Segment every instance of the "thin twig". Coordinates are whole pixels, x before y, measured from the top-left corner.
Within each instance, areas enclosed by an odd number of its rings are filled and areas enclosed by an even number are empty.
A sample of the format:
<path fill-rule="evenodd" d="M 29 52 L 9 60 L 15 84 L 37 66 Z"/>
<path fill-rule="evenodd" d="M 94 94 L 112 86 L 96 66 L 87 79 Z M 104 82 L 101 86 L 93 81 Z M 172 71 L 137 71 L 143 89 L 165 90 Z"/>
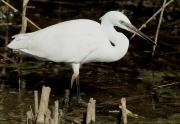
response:
<path fill-rule="evenodd" d="M 12 25 L 12 23 L 4 23 L 0 24 L 0 26 L 8 25 Z"/>
<path fill-rule="evenodd" d="M 152 89 L 155 90 L 162 88 L 167 87 L 174 85 L 179 84 L 180 82 L 172 82 L 174 83 L 164 84 L 160 85 Z"/>
<path fill-rule="evenodd" d="M 1 1 L 12 9 L 15 11 L 13 12 L 18 12 L 22 17 L 22 14 L 15 8 L 5 1 L 3 0 L 1 0 Z M 29 19 L 26 17 L 25 18 L 25 19 L 38 29 L 40 30 L 42 28 L 39 27 Z"/>
<path fill-rule="evenodd" d="M 4 56 L 7 57 L 7 52 L 8 48 L 7 48 L 9 37 L 9 25 L 4 26 L 6 27 L 6 29 L 5 33 L 6 31 L 5 35 L 6 33 L 5 44 L 5 49 Z M 9 8 L 10 7 L 6 6 L 7 11 L 6 16 L 7 14 L 6 21 L 8 24 L 9 22 L 9 17 L 8 19 L 9 15 Z M 6 1 L 9 2 L 9 0 Z"/>
<path fill-rule="evenodd" d="M 56 0 L 58 1 L 53 0 L 55 1 L 49 0 L 30 0 L 33 1 L 44 2 L 48 2 L 61 4 L 74 5 L 76 4 L 74 2 L 70 2 L 60 1 Z M 78 5 L 84 6 L 86 4 L 81 3 L 78 3 Z"/>
<path fill-rule="evenodd" d="M 5 55 L 0 53 L 0 54 L 6 62 L 8 60 L 14 63 L 15 64 L 17 63 L 12 59 L 7 56 L 5 56 Z"/>
<path fill-rule="evenodd" d="M 146 24 L 150 21 L 161 11 L 163 7 L 161 8 L 150 18 L 138 29 L 140 30 L 144 27 L 146 27 Z M 171 3 L 172 2 L 174 1 L 172 0 L 170 0 L 170 1 L 166 3 L 164 7 L 165 7 Z M 137 34 L 133 34 L 130 38 L 131 39 Z"/>
<path fill-rule="evenodd" d="M 155 39 L 155 44 L 157 44 L 157 42 L 159 31 L 161 24 L 163 15 L 166 2 L 166 0 L 164 0 L 161 13 L 160 16 L 160 17 L 157 29 Z M 152 56 L 151 60 L 153 58 L 155 51 L 156 46 L 154 44 L 153 49 Z"/>
<path fill-rule="evenodd" d="M 12 9 L 15 11 L 13 12 L 18 12 L 18 10 L 12 6 L 7 2 L 3 0 L 0 0 Z"/>

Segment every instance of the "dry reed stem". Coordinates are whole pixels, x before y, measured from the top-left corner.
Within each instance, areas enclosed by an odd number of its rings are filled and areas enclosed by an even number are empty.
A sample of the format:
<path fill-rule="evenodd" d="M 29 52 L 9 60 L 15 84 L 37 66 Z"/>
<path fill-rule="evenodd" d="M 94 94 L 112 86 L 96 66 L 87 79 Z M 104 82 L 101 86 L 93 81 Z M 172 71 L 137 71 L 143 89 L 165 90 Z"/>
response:
<path fill-rule="evenodd" d="M 23 7 L 22 16 L 22 24 L 20 33 L 25 33 L 27 28 L 27 21 L 25 17 L 26 15 L 26 11 L 27 5 L 29 1 L 30 0 L 23 0 L 23 5 L 22 9 Z M 23 61 L 23 57 L 20 53 L 20 63 L 24 62 Z"/>
<path fill-rule="evenodd" d="M 54 103 L 55 107 L 54 108 L 54 124 L 58 124 L 58 123 L 59 118 L 58 120 L 59 115 L 59 110 L 58 112 L 59 108 L 59 101 L 57 99 Z"/>
<path fill-rule="evenodd" d="M 18 12 L 22 17 L 22 14 L 15 8 L 5 1 L 3 0 L 1 0 L 1 1 L 12 9 L 15 11 L 13 12 Z M 38 29 L 40 30 L 42 28 L 39 27 L 29 19 L 26 17 L 25 18 L 26 20 Z"/>
<path fill-rule="evenodd" d="M 33 124 L 32 118 L 31 111 L 27 111 L 26 113 L 27 119 L 27 124 Z"/>
<path fill-rule="evenodd" d="M 6 68 L 4 66 L 1 71 L 1 75 L 6 75 Z"/>
<path fill-rule="evenodd" d="M 4 40 L 6 39 L 6 36 L 2 35 L 0 35 L 0 38 Z"/>
<path fill-rule="evenodd" d="M 166 0 L 163 1 L 162 11 L 161 12 L 159 21 L 156 33 L 155 40 L 156 45 L 157 43 L 157 42 L 159 31 L 161 24 L 163 15 L 166 2 Z M 151 60 L 153 58 L 155 51 L 156 46 L 154 44 L 153 49 L 152 56 Z"/>
<path fill-rule="evenodd" d="M 37 119 L 37 124 L 44 124 L 44 119 L 45 121 L 44 117 L 46 112 L 48 108 L 49 97 L 51 89 L 49 88 L 51 87 L 47 87 L 43 86 L 42 91 L 40 103 L 39 108 Z"/>
<path fill-rule="evenodd" d="M 4 55 L 6 59 L 7 55 L 7 52 L 8 48 L 7 48 L 9 37 L 9 25 L 6 25 L 6 32 L 5 30 L 6 34 L 5 32 L 6 36 L 5 41 L 5 47 L 4 45 L 5 49 L 4 47 L 5 50 Z M 10 13 L 9 12 L 9 8 L 10 7 L 6 6 L 7 12 L 6 14 Z M 6 21 L 9 22 L 9 18 L 7 17 L 6 16 Z M 6 1 L 9 2 L 9 0 Z"/>
<path fill-rule="evenodd" d="M 4 23 L 0 24 L 0 26 L 11 25 L 13 24 L 11 23 Z"/>
<path fill-rule="evenodd" d="M 162 6 L 157 12 L 144 23 L 139 29 L 140 30 L 144 27 L 146 27 L 147 23 L 153 19 L 163 8 Z M 172 1 L 173 3 L 173 0 L 170 0 L 170 1 L 166 3 L 164 7 L 168 6 Z M 137 34 L 133 34 L 130 38 L 131 39 Z"/>
<path fill-rule="evenodd" d="M 50 124 L 51 114 L 50 110 L 48 108 L 45 115 L 47 116 L 45 116 L 45 120 L 44 124 Z"/>
<path fill-rule="evenodd" d="M 50 118 L 49 122 L 50 124 L 54 124 L 54 119 Z"/>
<path fill-rule="evenodd" d="M 124 98 L 121 99 L 122 107 L 122 116 L 123 124 L 127 124 L 127 120 L 126 107 L 126 99 Z"/>
<path fill-rule="evenodd" d="M 18 10 L 12 6 L 7 2 L 3 0 L 0 0 L 12 9 L 15 11 L 13 12 L 18 12 Z"/>
<path fill-rule="evenodd" d="M 34 93 L 34 102 L 35 108 L 34 106 L 35 110 L 35 120 L 37 118 L 38 112 L 38 91 L 35 90 Z"/>
<path fill-rule="evenodd" d="M 86 120 L 86 124 L 90 124 L 91 122 L 95 123 L 95 106 L 96 100 L 92 100 L 94 99 L 92 98 L 91 97 L 87 106 L 87 113 Z"/>
<path fill-rule="evenodd" d="M 31 115 L 33 120 L 35 121 L 35 119 L 33 113 L 31 105 L 30 107 Z"/>
<path fill-rule="evenodd" d="M 57 0 L 58 1 L 53 0 L 55 1 L 49 0 L 30 0 L 33 1 L 44 2 L 48 2 L 61 4 L 74 5 L 76 4 L 72 2 L 59 1 Z M 86 4 L 80 3 L 77 4 L 80 5 L 84 6 Z"/>
<path fill-rule="evenodd" d="M 23 1 L 23 5 L 22 18 L 22 26 L 20 34 L 21 33 L 25 33 L 27 28 L 27 21 L 25 17 L 26 17 L 26 11 L 27 5 L 29 1 L 30 0 L 25 0 Z"/>
<path fill-rule="evenodd" d="M 86 124 L 89 124 L 91 121 L 91 103 L 88 103 L 87 106 L 87 111 L 86 120 Z"/>

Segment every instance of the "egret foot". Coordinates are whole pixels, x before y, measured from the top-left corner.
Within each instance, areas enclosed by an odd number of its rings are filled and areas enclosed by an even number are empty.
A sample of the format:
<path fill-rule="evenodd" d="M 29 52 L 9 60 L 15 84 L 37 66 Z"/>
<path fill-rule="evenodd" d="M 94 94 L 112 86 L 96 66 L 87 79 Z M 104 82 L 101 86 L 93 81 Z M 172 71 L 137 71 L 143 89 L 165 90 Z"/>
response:
<path fill-rule="evenodd" d="M 81 98 L 81 96 L 76 97 L 78 98 L 78 101 L 79 105 L 86 107 L 87 106 L 87 102 Z"/>
<path fill-rule="evenodd" d="M 78 103 L 82 106 L 86 107 L 88 103 L 82 99 L 80 91 L 79 75 L 79 72 L 80 64 L 72 64 L 72 66 L 74 74 L 73 74 L 71 79 L 70 90 L 72 89 L 73 83 L 76 79 L 77 94 L 77 97 Z M 96 107 L 111 108 L 118 108 L 118 105 L 114 105 L 104 104 L 96 104 Z"/>
<path fill-rule="evenodd" d="M 76 78 L 77 95 L 78 103 L 82 106 L 86 107 L 88 103 L 84 100 L 82 99 L 80 89 L 79 76 Z M 117 109 L 119 108 L 119 105 L 105 104 L 96 104 L 96 107 L 108 108 L 112 108 Z"/>

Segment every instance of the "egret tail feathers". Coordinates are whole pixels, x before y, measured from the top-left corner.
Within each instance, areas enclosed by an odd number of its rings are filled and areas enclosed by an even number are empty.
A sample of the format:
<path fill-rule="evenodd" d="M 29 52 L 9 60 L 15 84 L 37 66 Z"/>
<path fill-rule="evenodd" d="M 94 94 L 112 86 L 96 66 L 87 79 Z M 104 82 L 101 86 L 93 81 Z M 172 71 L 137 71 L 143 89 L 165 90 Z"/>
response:
<path fill-rule="evenodd" d="M 28 33 L 24 34 L 20 34 L 12 36 L 12 38 L 16 38 L 12 41 L 11 40 L 11 44 L 10 42 L 7 47 L 13 49 L 17 50 L 20 49 L 26 49 L 27 47 L 27 41 L 28 41 L 30 36 L 31 36 L 32 33 Z"/>

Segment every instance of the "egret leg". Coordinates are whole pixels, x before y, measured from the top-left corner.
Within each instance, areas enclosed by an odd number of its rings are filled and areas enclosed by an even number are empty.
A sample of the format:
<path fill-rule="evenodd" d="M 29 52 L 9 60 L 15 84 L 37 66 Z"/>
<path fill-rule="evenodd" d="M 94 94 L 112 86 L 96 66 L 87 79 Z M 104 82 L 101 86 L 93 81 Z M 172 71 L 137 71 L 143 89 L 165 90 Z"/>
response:
<path fill-rule="evenodd" d="M 72 76 L 71 80 L 70 89 L 71 89 L 75 80 L 75 78 L 76 80 L 79 75 L 79 72 L 80 64 L 72 64 L 72 68 L 74 73 Z"/>
<path fill-rule="evenodd" d="M 76 79 L 77 94 L 78 101 L 78 103 L 80 99 L 83 99 L 81 97 L 80 90 L 79 77 L 79 75 Z"/>
<path fill-rule="evenodd" d="M 87 102 L 86 102 L 82 99 L 80 89 L 79 77 L 79 75 L 76 79 L 77 93 L 78 103 L 82 105 L 83 106 L 87 106 Z"/>
<path fill-rule="evenodd" d="M 87 102 L 84 101 L 81 96 L 80 89 L 79 76 L 79 72 L 80 64 L 72 64 L 72 66 L 74 74 L 73 73 L 71 80 L 70 89 L 71 91 L 74 81 L 76 80 L 77 91 L 77 95 L 78 103 L 83 106 L 87 106 Z M 100 107 L 111 108 L 115 108 L 119 107 L 119 105 L 115 105 L 101 104 L 96 104 L 96 107 Z"/>
<path fill-rule="evenodd" d="M 88 103 L 82 99 L 80 89 L 79 77 L 79 75 L 76 79 L 77 93 L 78 103 L 81 105 L 86 107 Z M 109 108 L 117 108 L 118 110 L 119 106 L 120 105 L 103 104 L 96 104 L 96 107 L 100 107 Z"/>
<path fill-rule="evenodd" d="M 80 73 L 74 73 L 72 76 L 71 80 L 70 89 L 72 89 L 73 84 L 75 80 L 76 78 L 77 80 L 77 78 L 79 74 Z"/>
<path fill-rule="evenodd" d="M 73 84 L 76 79 L 77 93 L 78 103 L 84 106 L 88 105 L 87 104 L 87 103 L 83 101 L 81 96 L 80 89 L 79 76 L 79 72 L 80 64 L 72 64 L 72 66 L 74 74 L 72 76 L 71 80 L 71 84 L 70 89 L 72 89 Z"/>

